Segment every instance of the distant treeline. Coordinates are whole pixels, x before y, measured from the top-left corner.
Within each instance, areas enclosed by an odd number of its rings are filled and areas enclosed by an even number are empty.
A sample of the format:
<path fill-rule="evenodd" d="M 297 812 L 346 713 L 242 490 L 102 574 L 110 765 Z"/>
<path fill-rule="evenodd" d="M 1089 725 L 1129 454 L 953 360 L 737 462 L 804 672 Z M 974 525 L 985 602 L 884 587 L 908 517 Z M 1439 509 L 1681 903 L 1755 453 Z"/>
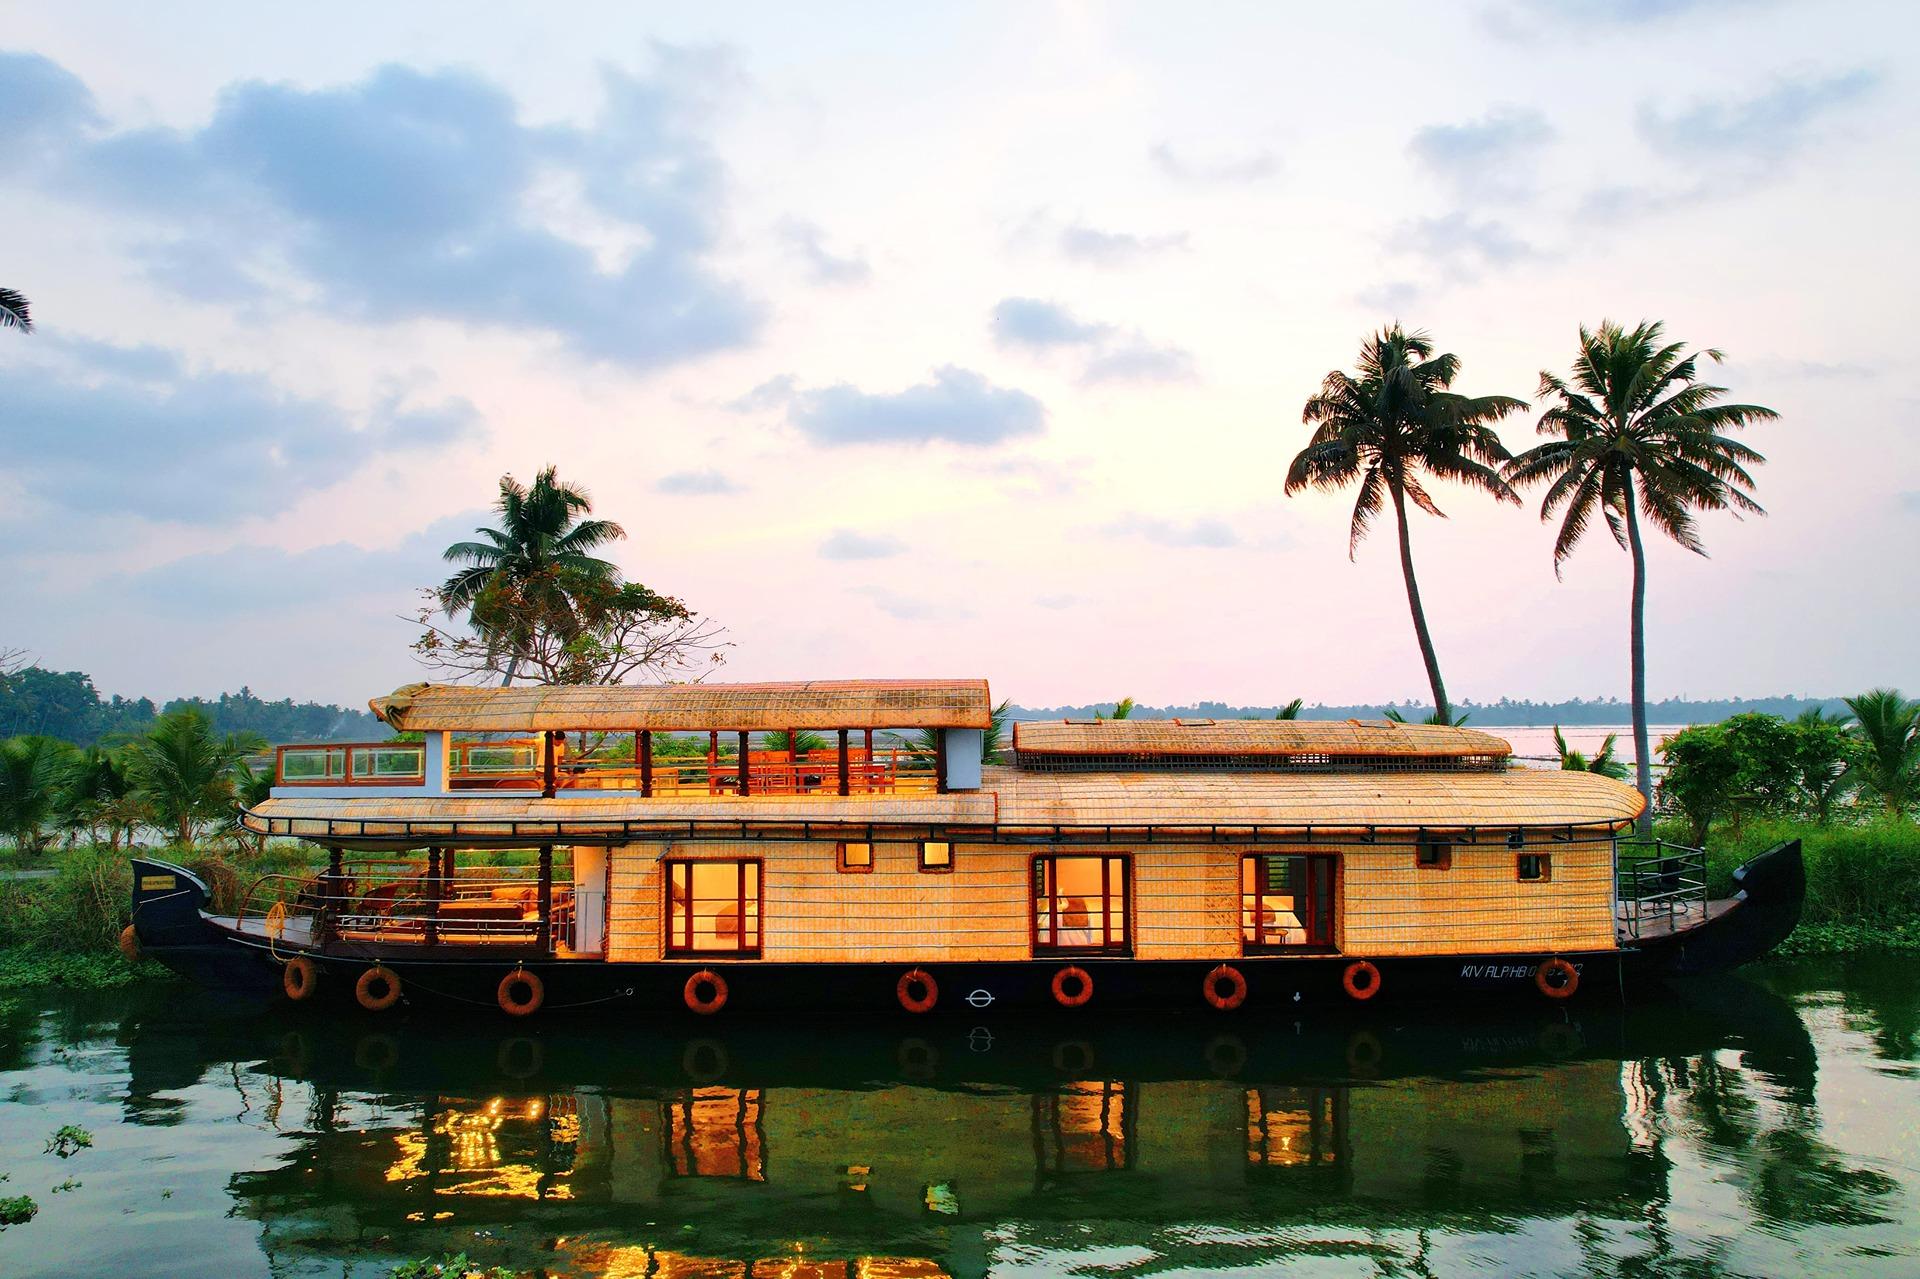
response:
<path fill-rule="evenodd" d="M 1619 699 L 1578 699 L 1552 703 L 1502 698 L 1492 703 L 1454 702 L 1455 714 L 1465 716 L 1468 727 L 1618 725 L 1630 722 L 1630 703 Z M 1647 704 L 1650 724 L 1683 724 L 1717 722 L 1739 713 L 1757 711 L 1792 718 L 1814 705 L 1830 712 L 1846 710 L 1842 699 L 1780 696 L 1764 698 L 1700 700 L 1672 698 Z M 1131 718 L 1271 719 L 1280 706 L 1235 706 L 1208 700 L 1189 705 L 1160 707 L 1135 705 Z M 1389 706 L 1410 722 L 1421 722 L 1432 712 L 1432 705 L 1409 701 L 1346 705 L 1304 705 L 1297 718 L 1326 720 L 1379 719 Z M 1013 705 L 1010 717 L 1015 720 L 1092 719 L 1096 713 L 1112 716 L 1115 702 L 1036 708 Z"/>
<path fill-rule="evenodd" d="M 210 720 L 215 733 L 254 732 L 272 742 L 385 739 L 391 732 L 367 711 L 309 702 L 265 701 L 246 688 L 214 698 L 181 698 L 158 704 L 150 698 L 101 697 L 90 676 L 78 671 L 56 672 L 33 666 L 0 676 L 0 737 L 41 734 L 86 746 L 117 734 L 141 734 L 163 713 L 194 707 Z"/>

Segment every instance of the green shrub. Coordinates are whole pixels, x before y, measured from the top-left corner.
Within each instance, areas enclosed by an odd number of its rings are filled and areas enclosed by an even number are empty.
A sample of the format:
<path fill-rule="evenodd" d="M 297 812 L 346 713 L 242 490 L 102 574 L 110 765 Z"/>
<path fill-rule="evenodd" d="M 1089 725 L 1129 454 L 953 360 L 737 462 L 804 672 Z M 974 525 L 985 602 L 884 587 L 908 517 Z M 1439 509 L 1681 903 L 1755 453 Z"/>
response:
<path fill-rule="evenodd" d="M 1808 883 L 1802 923 L 1787 950 L 1796 953 L 1920 948 L 1920 827 L 1898 819 L 1883 819 L 1859 826 L 1826 826 L 1786 819 L 1760 819 L 1747 822 L 1738 830 L 1717 828 L 1708 844 L 1709 895 L 1719 897 L 1733 892 L 1732 871 L 1743 862 L 1789 839 L 1801 839 Z M 1662 833 L 1671 838 L 1686 838 L 1685 827 L 1669 822 Z"/>

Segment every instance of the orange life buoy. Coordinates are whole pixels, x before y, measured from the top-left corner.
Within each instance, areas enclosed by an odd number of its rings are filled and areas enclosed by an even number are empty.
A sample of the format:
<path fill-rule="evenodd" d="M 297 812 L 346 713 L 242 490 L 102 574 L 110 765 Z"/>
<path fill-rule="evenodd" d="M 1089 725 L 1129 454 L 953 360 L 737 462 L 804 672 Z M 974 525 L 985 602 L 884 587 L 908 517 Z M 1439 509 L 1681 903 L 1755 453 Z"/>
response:
<path fill-rule="evenodd" d="M 509 1015 L 523 1017 L 538 1011 L 544 1001 L 544 984 L 537 974 L 518 968 L 504 975 L 497 988 L 497 1001 L 501 1009 Z"/>
<path fill-rule="evenodd" d="M 938 987 L 934 977 L 917 967 L 902 974 L 896 985 L 896 994 L 899 1002 L 906 1011 L 917 1014 L 928 1012 L 936 1005 L 938 997 Z M 922 993 L 917 997 L 912 994 L 912 990 L 917 985 Z"/>
<path fill-rule="evenodd" d="M 1569 962 L 1557 956 L 1542 962 L 1536 971 L 1534 980 L 1537 988 L 1550 999 L 1565 999 L 1571 997 L 1577 990 L 1579 983 L 1579 971 Z"/>
<path fill-rule="evenodd" d="M 1249 985 L 1241 972 L 1230 965 L 1221 964 L 1209 973 L 1203 983 L 1203 996 L 1213 1008 L 1224 1011 L 1236 1009 L 1246 1000 Z"/>
<path fill-rule="evenodd" d="M 355 998 L 365 1010 L 377 1012 L 391 1008 L 401 998 L 401 981 L 398 974 L 382 965 L 376 965 L 362 973 L 355 984 Z"/>
<path fill-rule="evenodd" d="M 119 948 L 126 959 L 131 963 L 137 963 L 142 957 L 138 935 L 134 926 L 130 924 L 123 928 L 119 936 Z"/>
<path fill-rule="evenodd" d="M 687 1007 L 696 1014 L 709 1015 L 716 1013 L 725 1006 L 728 999 L 728 986 L 724 978 L 711 970 L 703 969 L 691 975 L 684 984 L 683 995 Z M 700 992 L 703 986 L 710 992 L 703 996 Z"/>
<path fill-rule="evenodd" d="M 307 1000 L 313 996 L 317 988 L 318 971 L 312 960 L 304 956 L 297 956 L 287 961 L 283 968 L 282 984 L 284 993 L 289 1000 L 297 1002 Z"/>
<path fill-rule="evenodd" d="M 1091 999 L 1093 992 L 1093 979 L 1084 969 L 1071 965 L 1058 970 L 1051 981 L 1051 993 L 1056 1002 L 1063 1007 L 1072 1008 L 1084 1005 Z M 1070 993 L 1067 988 L 1070 982 L 1077 984 L 1077 991 Z"/>
<path fill-rule="evenodd" d="M 1380 970 L 1370 961 L 1360 960 L 1349 964 L 1342 973 L 1342 985 L 1348 995 L 1357 1001 L 1365 1001 L 1374 997 L 1379 991 L 1381 984 Z"/>

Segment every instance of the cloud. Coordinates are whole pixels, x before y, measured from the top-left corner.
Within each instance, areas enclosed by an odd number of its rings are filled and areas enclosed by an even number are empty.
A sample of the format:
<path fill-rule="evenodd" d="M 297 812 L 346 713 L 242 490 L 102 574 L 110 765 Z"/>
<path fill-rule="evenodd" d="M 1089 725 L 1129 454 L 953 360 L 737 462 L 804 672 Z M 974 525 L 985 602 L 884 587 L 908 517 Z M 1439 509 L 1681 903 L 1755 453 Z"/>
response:
<path fill-rule="evenodd" d="M 228 85 L 201 128 L 98 131 L 67 146 L 48 173 L 68 188 L 154 227 L 153 272 L 173 288 L 200 263 L 223 257 L 231 264 L 215 283 L 223 296 L 308 294 L 316 308 L 378 322 L 433 318 L 553 334 L 578 354 L 647 370 L 746 344 L 760 321 L 759 303 L 706 265 L 727 206 L 725 172 L 706 135 L 709 104 L 727 69 L 708 55 L 655 46 L 656 67 L 647 77 L 605 70 L 601 114 L 590 127 L 525 124 L 507 91 L 473 72 L 385 65 L 353 85 L 313 88 L 249 81 Z M 75 90 L 41 68 L 30 101 L 38 119 L 77 129 Z"/>
<path fill-rule="evenodd" d="M 1399 313 L 1419 299 L 1425 292 L 1424 287 L 1412 281 L 1394 280 L 1363 290 L 1356 295 L 1356 300 L 1368 308 L 1395 314 Z"/>
<path fill-rule="evenodd" d="M 1022 390 L 994 386 L 980 373 L 950 365 L 935 369 L 932 380 L 892 393 L 868 393 L 846 383 L 796 393 L 788 407 L 789 422 L 813 443 L 833 446 L 859 444 L 922 444 L 939 441 L 980 448 L 1042 431 L 1046 412 L 1040 401 Z"/>
<path fill-rule="evenodd" d="M 1539 250 L 1518 236 L 1504 223 L 1490 219 L 1476 219 L 1466 212 L 1456 212 L 1441 216 L 1421 219 L 1399 226 L 1390 238 L 1390 245 L 1400 251 L 1440 261 L 1456 270 L 1505 266 L 1543 256 Z"/>
<path fill-rule="evenodd" d="M 815 282 L 830 285 L 854 285 L 867 283 L 872 277 L 871 265 L 859 254 L 839 255 L 827 250 L 823 229 L 809 222 L 790 219 L 780 225 L 780 235 L 803 260 Z"/>
<path fill-rule="evenodd" d="M 911 621 L 958 620 L 973 616 L 973 611 L 965 607 L 903 594 L 883 586 L 855 587 L 855 593 L 871 598 L 881 611 L 898 620 Z"/>
<path fill-rule="evenodd" d="M 1223 520 L 1204 516 L 1187 523 L 1175 523 L 1138 515 L 1128 515 L 1105 528 L 1108 535 L 1137 537 L 1159 546 L 1173 548 L 1225 549 L 1242 545 L 1242 540 L 1237 532 Z"/>
<path fill-rule="evenodd" d="M 0 51 L 0 158 L 16 161 L 59 148 L 97 120 L 95 101 L 84 83 L 59 65 L 39 55 Z"/>
<path fill-rule="evenodd" d="M 1691 160 L 1778 162 L 1805 146 L 1820 119 L 1867 96 L 1880 84 L 1877 74 L 1858 68 L 1838 75 L 1784 79 L 1760 95 L 1737 99 L 1702 100 L 1672 114 L 1651 103 L 1642 104 L 1636 116 L 1639 134 L 1656 151 L 1671 158 Z"/>
<path fill-rule="evenodd" d="M 1188 247 L 1189 239 L 1187 233 L 1141 234 L 1105 230 L 1076 222 L 1060 229 L 1057 242 L 1061 251 L 1066 257 L 1101 267 L 1115 267 L 1129 265 L 1148 257 Z"/>
<path fill-rule="evenodd" d="M 350 414 L 330 402 L 288 395 L 260 375 L 219 370 L 189 371 L 171 352 L 67 338 L 15 359 L 7 371 L 7 429 L 0 433 L 0 471 L 16 478 L 30 497 L 66 513 L 93 516 L 128 515 L 181 524 L 213 525 L 276 511 L 305 495 L 332 485 L 380 455 L 441 448 L 479 435 L 479 415 L 463 398 L 423 407 L 387 396 L 365 414 Z"/>
<path fill-rule="evenodd" d="M 1564 24 L 1571 30 L 1589 32 L 1595 25 L 1633 26 L 1683 17 L 1692 14 L 1755 7 L 1769 0 L 1526 0 L 1517 10 L 1545 19 Z"/>
<path fill-rule="evenodd" d="M 1534 156 L 1556 135 L 1539 111 L 1505 106 L 1496 108 L 1478 120 L 1460 124 L 1434 124 L 1415 132 L 1408 149 L 1423 165 L 1462 192 L 1477 195 L 1523 193 L 1527 185 Z"/>
<path fill-rule="evenodd" d="M 798 379 L 796 375 L 789 373 L 775 376 L 760 383 L 743 395 L 725 403 L 723 407 L 733 412 L 742 413 L 760 412 L 789 406 L 798 392 Z"/>
<path fill-rule="evenodd" d="M 824 540 L 819 549 L 820 558 L 840 561 L 890 558 L 899 554 L 905 549 L 904 544 L 894 538 L 883 535 L 869 535 L 846 529 L 837 529 Z"/>
<path fill-rule="evenodd" d="M 676 472 L 662 476 L 653 486 L 655 491 L 663 494 L 696 496 L 722 495 L 740 492 L 740 486 L 726 476 L 715 470 L 703 470 Z"/>
<path fill-rule="evenodd" d="M 1907 490 L 1899 492 L 1895 496 L 1896 505 L 1905 512 L 1913 514 L 1920 514 L 1920 490 Z"/>
<path fill-rule="evenodd" d="M 490 521 L 490 512 L 476 510 L 443 518 L 390 546 L 370 548 L 342 543 L 294 551 L 254 543 L 190 555 L 137 572 L 113 575 L 101 583 L 97 594 L 145 605 L 165 616 L 226 617 L 303 608 L 338 608 L 371 598 L 390 612 L 400 613 L 415 603 L 414 591 L 438 585 L 448 573 L 441 555 L 445 547 L 468 536 L 474 527 Z"/>
<path fill-rule="evenodd" d="M 1113 326 L 1080 321 L 1060 304 L 1028 297 L 1009 297 L 997 303 L 992 314 L 991 328 L 996 341 L 1005 346 L 1024 346 L 1041 348 L 1087 344 L 1102 341 L 1113 333 Z"/>
<path fill-rule="evenodd" d="M 1214 152 L 1202 155 L 1178 150 L 1168 141 L 1154 144 L 1149 153 L 1152 163 L 1165 174 L 1181 181 L 1199 184 L 1246 184 L 1272 178 L 1282 170 L 1278 155 L 1267 149 L 1236 153 Z"/>
<path fill-rule="evenodd" d="M 996 304 L 989 325 L 998 345 L 1040 352 L 1067 351 L 1081 360 L 1080 379 L 1083 384 L 1123 381 L 1160 382 L 1191 380 L 1195 375 L 1193 355 L 1181 347 L 1152 341 L 1143 335 L 1110 324 L 1083 320 L 1059 303 L 1028 297 L 1009 297 Z"/>

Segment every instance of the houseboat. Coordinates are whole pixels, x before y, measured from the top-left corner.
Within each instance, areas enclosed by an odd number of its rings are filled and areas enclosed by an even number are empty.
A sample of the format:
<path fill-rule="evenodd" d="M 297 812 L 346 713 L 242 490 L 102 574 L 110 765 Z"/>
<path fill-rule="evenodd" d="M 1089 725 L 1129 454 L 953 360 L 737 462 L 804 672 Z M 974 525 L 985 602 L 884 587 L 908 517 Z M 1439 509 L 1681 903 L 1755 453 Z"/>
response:
<path fill-rule="evenodd" d="M 910 1016 L 991 1008 L 1265 1010 L 1438 998 L 1558 1000 L 1751 961 L 1782 940 L 1797 922 L 1805 883 L 1797 844 L 1780 847 L 1739 869 L 1733 897 L 1709 901 L 1701 852 L 1628 837 L 1643 806 L 1636 790 L 1598 774 L 1515 767 L 1508 743 L 1484 731 L 1397 723 L 1178 719 L 1018 722 L 1002 747 L 984 679 L 633 687 L 407 686 L 370 704 L 398 736 L 388 742 L 280 747 L 272 796 L 239 818 L 258 837 L 306 839 L 328 851 L 326 868 L 308 877 L 266 876 L 216 915 L 207 886 L 183 867 L 137 858 L 129 945 L 209 984 L 276 991 L 293 1001 L 350 999 L 374 1014 L 404 1002 L 487 1006 L 517 1017 L 572 1007 L 705 1016 L 834 1009 Z"/>

